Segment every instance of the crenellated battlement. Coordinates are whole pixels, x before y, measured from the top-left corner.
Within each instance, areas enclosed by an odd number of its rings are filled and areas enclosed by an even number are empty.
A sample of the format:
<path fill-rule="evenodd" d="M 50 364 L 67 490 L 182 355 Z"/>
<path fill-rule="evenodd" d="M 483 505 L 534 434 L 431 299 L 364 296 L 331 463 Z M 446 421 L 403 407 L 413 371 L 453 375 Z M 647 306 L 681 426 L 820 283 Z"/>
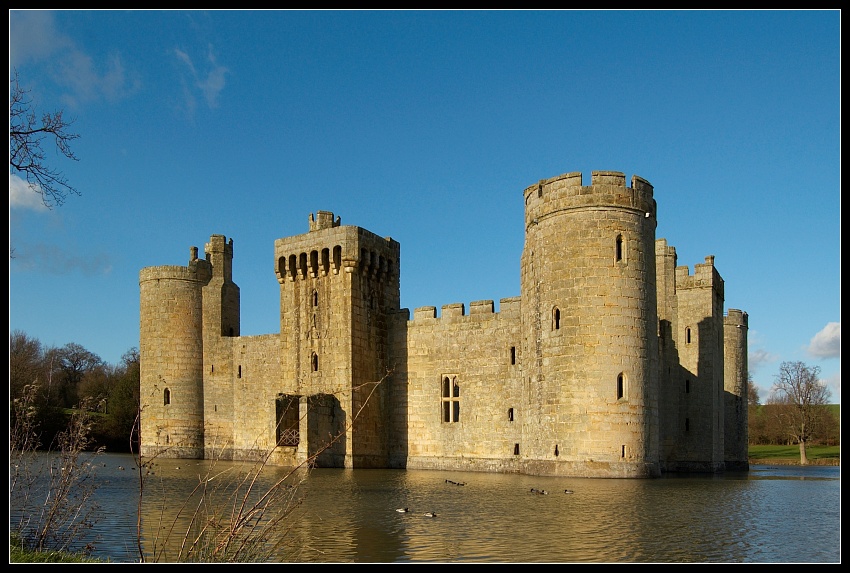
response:
<path fill-rule="evenodd" d="M 631 187 L 627 187 L 625 173 L 613 171 L 593 171 L 591 175 L 591 185 L 583 186 L 582 172 L 573 172 L 542 180 L 524 190 L 526 228 L 552 214 L 565 210 L 604 207 L 633 210 L 647 218 L 656 218 L 656 205 L 653 195 L 653 186 L 646 180 L 636 175 L 631 178 Z"/>
<path fill-rule="evenodd" d="M 305 234 L 275 240 L 275 273 L 279 283 L 290 282 L 333 275 L 358 272 L 381 281 L 396 281 L 400 275 L 398 266 L 400 245 L 390 237 L 381 237 L 357 226 L 341 226 L 339 217 L 333 218 L 333 212 L 319 210 L 317 218 L 310 216 L 310 231 Z"/>
<path fill-rule="evenodd" d="M 715 288 L 722 296 L 724 287 L 724 282 L 714 265 L 714 255 L 705 256 L 705 263 L 694 265 L 694 272 L 691 276 L 689 266 L 677 266 L 675 270 L 676 289 L 682 289 L 705 288 Z"/>
<path fill-rule="evenodd" d="M 738 309 L 732 309 L 730 308 L 724 318 L 724 324 L 728 326 L 734 326 L 742 328 L 748 328 L 748 314 Z"/>
<path fill-rule="evenodd" d="M 231 258 L 233 257 L 233 240 L 232 238 L 228 241 L 224 235 L 214 234 L 210 236 L 210 241 L 205 244 L 205 252 L 207 255 L 222 254 Z"/>
<path fill-rule="evenodd" d="M 439 321 L 445 319 L 454 321 L 458 319 L 476 320 L 483 318 L 501 317 L 506 318 L 519 318 L 521 297 L 500 298 L 500 311 L 496 313 L 493 299 L 470 302 L 468 315 L 464 303 L 454 303 L 443 305 L 438 318 L 436 306 L 425 306 L 414 309 L 412 322 L 431 321 Z"/>
<path fill-rule="evenodd" d="M 197 247 L 192 247 L 194 255 L 187 266 L 171 265 L 156 266 L 143 268 L 140 272 L 139 277 L 140 283 L 156 280 L 172 280 L 197 282 L 201 284 L 206 284 L 212 278 L 212 265 L 206 260 L 197 258 Z"/>
<path fill-rule="evenodd" d="M 321 211 L 317 211 L 316 216 L 311 213 L 309 217 L 309 231 L 313 231 L 337 227 L 341 226 L 341 219 L 338 215 L 335 220 L 333 212 L 319 210 Z"/>

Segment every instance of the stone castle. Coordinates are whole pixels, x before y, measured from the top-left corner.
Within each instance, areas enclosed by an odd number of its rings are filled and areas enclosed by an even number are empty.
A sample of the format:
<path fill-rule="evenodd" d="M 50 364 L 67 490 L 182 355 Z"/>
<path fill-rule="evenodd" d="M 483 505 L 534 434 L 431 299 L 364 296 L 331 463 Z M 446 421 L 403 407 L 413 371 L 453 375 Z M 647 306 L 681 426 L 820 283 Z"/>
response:
<path fill-rule="evenodd" d="M 254 461 L 268 455 L 270 463 L 284 465 L 307 463 L 317 467 L 430 469 L 526 473 L 536 475 L 638 478 L 660 476 L 661 472 L 747 470 L 747 313 L 730 308 L 724 315 L 724 283 L 710 255 L 690 273 L 687 266 L 677 266 L 676 249 L 656 237 L 656 204 L 651 183 L 635 175 L 628 187 L 623 172 L 595 171 L 586 187 L 579 172 L 542 180 L 524 190 L 525 240 L 520 263 L 521 295 L 500 300 L 497 313 L 491 299 L 436 307 L 400 309 L 400 244 L 321 211 L 309 217 L 309 232 L 274 242 L 274 271 L 280 287 L 280 332 L 253 336 L 240 335 L 240 289 L 232 280 L 233 241 L 213 234 L 201 259 L 193 246 L 187 266 L 150 266 L 140 271 L 141 455 Z"/>

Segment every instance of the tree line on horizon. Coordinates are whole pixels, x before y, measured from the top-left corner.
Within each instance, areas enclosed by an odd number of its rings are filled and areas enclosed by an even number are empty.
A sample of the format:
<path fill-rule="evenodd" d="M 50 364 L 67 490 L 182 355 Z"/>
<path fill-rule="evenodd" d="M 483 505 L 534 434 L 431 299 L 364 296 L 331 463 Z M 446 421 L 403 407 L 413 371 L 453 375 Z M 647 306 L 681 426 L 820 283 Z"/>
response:
<path fill-rule="evenodd" d="M 27 386 L 35 386 L 35 419 L 41 431 L 43 449 L 49 449 L 57 434 L 66 428 L 71 413 L 83 404 L 95 416 L 92 447 L 103 447 L 112 452 L 130 452 L 130 436 L 137 436 L 140 388 L 140 356 L 137 347 L 130 348 L 117 365 L 109 365 L 96 354 L 75 343 L 69 343 L 61 347 L 46 347 L 38 340 L 19 330 L 10 333 L 10 403 L 22 397 Z M 817 383 L 818 369 L 801 363 L 782 363 L 774 390 L 763 404 L 754 385 L 750 379 L 748 398 L 749 445 L 793 445 L 804 441 L 806 445 L 840 445 L 840 417 L 836 416 L 839 406 L 828 404 L 829 391 L 820 391 Z M 808 393 L 802 399 L 793 399 L 797 387 Z M 14 425 L 14 408 L 10 408 L 10 427 Z M 783 380 L 789 387 L 783 393 Z M 816 395 L 813 400 L 810 395 L 813 387 Z"/>
<path fill-rule="evenodd" d="M 840 405 L 828 403 L 832 393 L 819 378 L 820 367 L 807 365 L 801 362 L 783 362 L 767 399 L 762 404 L 758 391 L 750 375 L 748 387 L 748 445 L 801 445 L 801 456 L 805 446 L 818 445 L 831 446 L 840 444 Z"/>
<path fill-rule="evenodd" d="M 49 450 L 54 448 L 58 434 L 67 429 L 71 414 L 82 405 L 93 415 L 91 448 L 103 447 L 111 452 L 130 452 L 130 436 L 137 436 L 136 428 L 140 399 L 140 357 L 138 348 L 132 347 L 123 355 L 120 363 L 116 365 L 107 364 L 98 355 L 75 343 L 69 343 L 57 348 L 44 346 L 39 340 L 19 330 L 10 333 L 10 380 L 10 428 L 15 426 L 16 409 L 12 406 L 31 391 L 34 423 L 39 428 L 41 449 Z"/>

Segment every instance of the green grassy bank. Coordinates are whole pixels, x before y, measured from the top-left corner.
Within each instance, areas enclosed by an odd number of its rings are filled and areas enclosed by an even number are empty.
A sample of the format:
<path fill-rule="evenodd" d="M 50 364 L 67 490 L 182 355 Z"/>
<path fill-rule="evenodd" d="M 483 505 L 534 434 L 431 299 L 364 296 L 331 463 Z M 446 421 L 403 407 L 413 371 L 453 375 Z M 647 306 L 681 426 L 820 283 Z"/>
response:
<path fill-rule="evenodd" d="M 759 445 L 757 446 L 749 446 L 748 453 L 750 464 L 767 464 L 800 465 L 800 453 L 798 445 Z M 806 448 L 807 459 L 810 465 L 840 465 L 840 445 L 834 446 L 811 446 Z"/>

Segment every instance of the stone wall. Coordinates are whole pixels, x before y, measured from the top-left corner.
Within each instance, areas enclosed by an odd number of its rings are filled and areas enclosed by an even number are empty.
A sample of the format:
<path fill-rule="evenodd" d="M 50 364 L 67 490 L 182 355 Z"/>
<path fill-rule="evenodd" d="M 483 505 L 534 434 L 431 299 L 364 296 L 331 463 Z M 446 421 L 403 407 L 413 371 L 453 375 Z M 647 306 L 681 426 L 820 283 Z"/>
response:
<path fill-rule="evenodd" d="M 232 279 L 233 241 L 212 234 L 202 261 L 192 246 L 187 267 L 150 267 L 140 271 L 141 335 L 142 455 L 253 460 L 271 452 L 270 463 L 347 467 L 384 467 L 512 472 L 595 477 L 649 477 L 664 471 L 717 471 L 746 468 L 746 313 L 735 310 L 723 317 L 724 284 L 710 256 L 693 271 L 677 265 L 675 248 L 655 236 L 657 211 L 652 186 L 643 178 L 597 170 L 585 186 L 580 172 L 542 180 L 524 190 L 525 244 L 519 264 L 521 295 L 499 300 L 498 310 L 490 299 L 441 306 L 400 309 L 400 245 L 356 226 L 345 226 L 328 210 L 310 216 L 308 232 L 274 241 L 274 272 L 280 286 L 279 333 L 241 337 L 239 323 L 240 291 Z"/>

